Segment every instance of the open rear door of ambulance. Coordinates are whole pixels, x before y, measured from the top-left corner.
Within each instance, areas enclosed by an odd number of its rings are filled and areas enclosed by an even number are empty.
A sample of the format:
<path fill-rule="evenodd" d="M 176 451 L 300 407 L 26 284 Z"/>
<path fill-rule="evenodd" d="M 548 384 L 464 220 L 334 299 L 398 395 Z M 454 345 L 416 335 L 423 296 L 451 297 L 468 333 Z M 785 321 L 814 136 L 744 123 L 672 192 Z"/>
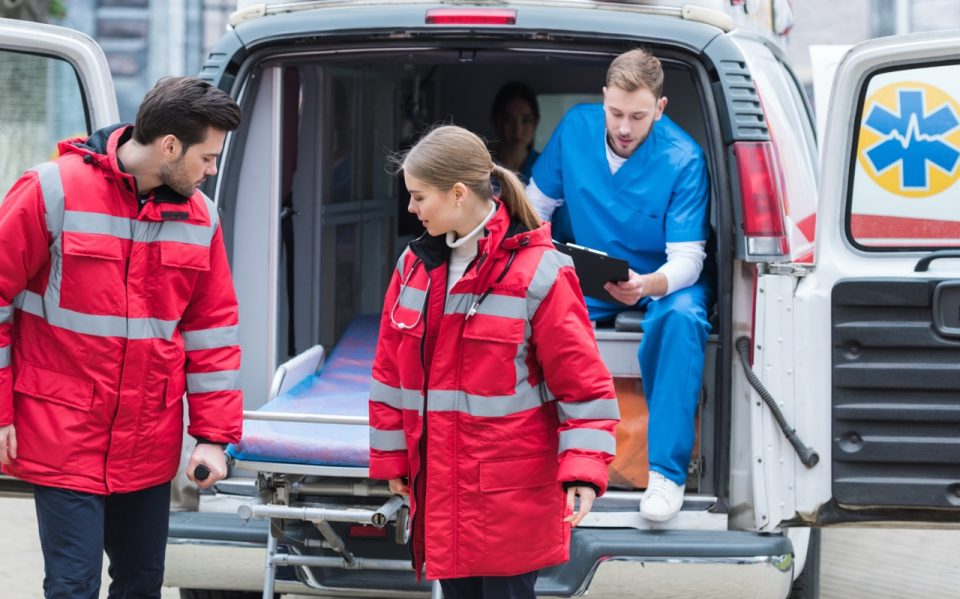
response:
<path fill-rule="evenodd" d="M 20 20 L 0 19 L 0 201 L 12 185 L 26 170 L 55 156 L 57 141 L 71 137 L 84 136 L 101 127 L 119 121 L 116 97 L 106 57 L 100 47 L 89 37 L 70 29 Z M 28 486 L 0 474 L 0 495 L 30 492 Z"/>
<path fill-rule="evenodd" d="M 797 372 L 800 376 L 798 429 L 817 431 L 804 440 L 821 451 L 821 466 L 797 472 L 797 511 L 809 522 L 960 522 L 960 181 L 960 36 L 955 32 L 913 35 L 875 40 L 854 47 L 841 63 L 835 79 L 823 148 L 815 269 L 797 286 L 796 316 Z"/>

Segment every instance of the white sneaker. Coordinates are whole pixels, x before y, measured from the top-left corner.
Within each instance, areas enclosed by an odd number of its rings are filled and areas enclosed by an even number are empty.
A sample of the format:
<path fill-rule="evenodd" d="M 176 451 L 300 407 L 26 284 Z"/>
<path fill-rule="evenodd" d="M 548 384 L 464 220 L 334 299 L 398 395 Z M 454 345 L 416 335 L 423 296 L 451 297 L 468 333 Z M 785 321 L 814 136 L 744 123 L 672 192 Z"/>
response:
<path fill-rule="evenodd" d="M 680 510 L 683 505 L 685 486 L 678 485 L 658 472 L 651 470 L 647 489 L 642 495 L 640 507 L 640 514 L 644 519 L 660 522 L 673 518 Z"/>

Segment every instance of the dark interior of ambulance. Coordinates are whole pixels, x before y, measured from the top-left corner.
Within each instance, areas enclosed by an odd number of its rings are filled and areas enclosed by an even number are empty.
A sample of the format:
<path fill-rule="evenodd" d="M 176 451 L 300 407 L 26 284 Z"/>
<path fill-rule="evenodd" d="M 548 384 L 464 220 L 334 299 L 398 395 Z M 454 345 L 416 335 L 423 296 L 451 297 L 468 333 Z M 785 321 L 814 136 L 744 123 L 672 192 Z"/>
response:
<path fill-rule="evenodd" d="M 403 180 L 388 171 L 388 156 L 413 144 L 421 133 L 437 123 L 451 123 L 466 127 L 492 143 L 496 137 L 490 116 L 491 103 L 500 86 L 513 80 L 525 83 L 536 91 L 541 114 L 533 149 L 541 150 L 565 111 L 580 102 L 599 102 L 608 61 L 626 46 L 592 51 L 546 53 L 543 49 L 503 48 L 455 49 L 420 48 L 373 54 L 305 55 L 283 60 L 281 195 L 278 344 L 281 363 L 317 344 L 334 349 L 355 320 L 380 314 L 384 291 L 403 247 L 422 232 L 415 217 L 408 214 Z M 723 458 L 721 397 L 723 369 L 718 367 L 721 315 L 730 313 L 721 292 L 708 347 L 695 452 L 686 493 L 723 497 Z M 655 50 L 665 66 L 666 113 L 699 142 L 711 158 L 711 177 L 716 180 L 719 133 L 707 94 L 707 76 L 679 53 Z M 646 451 L 646 409 L 626 409 L 621 397 L 621 406 L 626 434 L 618 440 L 618 454 L 625 456 Z M 640 460 L 621 458 L 622 472 L 611 472 L 612 488 L 629 490 L 646 486 L 646 457 Z M 634 396 L 626 399 L 643 402 L 640 381 L 618 381 L 618 390 Z M 710 207 L 714 233 L 718 223 L 718 190 L 715 184 Z M 714 247 L 708 248 L 708 265 L 714 268 L 723 264 Z M 224 223 L 231 221 L 229 204 L 224 208 Z M 720 270 L 720 281 L 730 278 Z"/>

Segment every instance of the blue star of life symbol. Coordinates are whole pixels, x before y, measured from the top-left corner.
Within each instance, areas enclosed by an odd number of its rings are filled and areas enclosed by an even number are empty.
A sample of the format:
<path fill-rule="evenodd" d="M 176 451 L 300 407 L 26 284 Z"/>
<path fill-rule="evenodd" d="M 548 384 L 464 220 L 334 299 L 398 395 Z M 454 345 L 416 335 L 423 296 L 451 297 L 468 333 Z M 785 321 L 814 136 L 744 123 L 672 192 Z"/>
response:
<path fill-rule="evenodd" d="M 947 173 L 952 173 L 960 157 L 960 151 L 942 138 L 960 126 L 960 121 L 950 105 L 945 103 L 928 114 L 924 113 L 924 92 L 920 90 L 900 90 L 899 95 L 899 114 L 895 114 L 878 104 L 874 104 L 864 124 L 887 138 L 865 151 L 866 155 L 878 174 L 899 162 L 901 166 L 901 188 L 906 189 L 928 189 L 928 163 L 935 165 Z"/>

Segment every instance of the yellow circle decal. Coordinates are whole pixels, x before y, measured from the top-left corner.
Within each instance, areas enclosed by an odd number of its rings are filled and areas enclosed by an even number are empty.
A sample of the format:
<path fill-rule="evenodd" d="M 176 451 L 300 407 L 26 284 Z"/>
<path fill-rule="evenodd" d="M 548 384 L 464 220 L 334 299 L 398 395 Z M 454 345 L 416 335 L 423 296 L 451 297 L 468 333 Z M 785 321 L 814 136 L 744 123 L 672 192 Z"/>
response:
<path fill-rule="evenodd" d="M 882 88 L 867 98 L 863 111 L 858 148 L 858 160 L 870 177 L 882 188 L 896 195 L 914 198 L 928 197 L 944 191 L 955 183 L 960 175 L 960 104 L 944 91 L 929 84 L 917 82 L 899 82 Z"/>

